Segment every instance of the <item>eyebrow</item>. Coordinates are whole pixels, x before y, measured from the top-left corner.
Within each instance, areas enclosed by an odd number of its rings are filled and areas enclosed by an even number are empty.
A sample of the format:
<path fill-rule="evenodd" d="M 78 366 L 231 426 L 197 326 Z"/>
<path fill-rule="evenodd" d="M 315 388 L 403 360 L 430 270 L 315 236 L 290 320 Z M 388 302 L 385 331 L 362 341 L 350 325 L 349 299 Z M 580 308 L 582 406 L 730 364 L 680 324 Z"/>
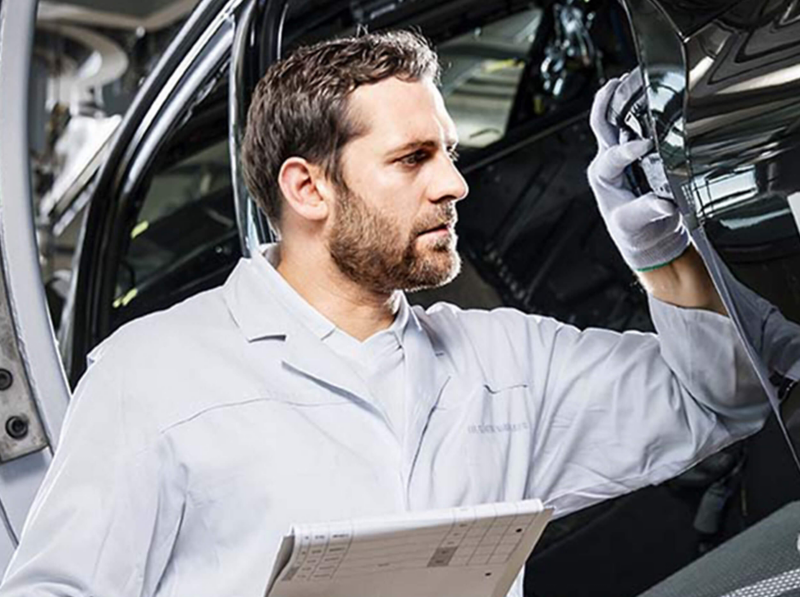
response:
<path fill-rule="evenodd" d="M 388 151 L 387 155 L 391 156 L 398 155 L 420 149 L 426 149 L 433 150 L 439 146 L 439 141 L 433 140 L 413 140 L 399 147 L 394 148 Z M 458 142 L 457 138 L 448 138 L 445 145 L 449 148 L 453 148 L 457 146 Z"/>

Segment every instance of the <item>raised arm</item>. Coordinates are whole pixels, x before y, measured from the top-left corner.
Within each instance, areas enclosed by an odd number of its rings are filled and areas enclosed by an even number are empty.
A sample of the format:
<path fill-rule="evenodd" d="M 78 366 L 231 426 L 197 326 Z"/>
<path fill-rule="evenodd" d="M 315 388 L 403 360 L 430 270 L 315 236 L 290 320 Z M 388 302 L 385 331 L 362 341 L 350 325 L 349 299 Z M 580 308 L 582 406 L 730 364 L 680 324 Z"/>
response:
<path fill-rule="evenodd" d="M 583 331 L 548 320 L 528 319 L 528 337 L 533 367 L 531 400 L 537 411 L 529 488 L 530 496 L 543 497 L 561 515 L 634 490 L 670 479 L 719 449 L 760 429 L 771 410 L 730 319 L 712 311 L 679 308 L 652 298 L 651 313 L 659 334 L 588 329 Z"/>
<path fill-rule="evenodd" d="M 702 261 L 692 244 L 674 201 L 651 192 L 637 197 L 626 184 L 624 168 L 653 149 L 650 141 L 627 141 L 606 119 L 607 105 L 621 81 L 613 80 L 597 93 L 590 120 L 599 150 L 589 169 L 588 178 L 607 228 L 622 255 L 650 295 L 651 313 L 658 335 L 577 329 L 547 321 L 531 322 L 537 331 L 528 335 L 539 340 L 530 357 L 534 364 L 545 353 L 551 370 L 540 372 L 548 379 L 544 387 L 535 388 L 534 402 L 539 406 L 532 492 L 542 494 L 563 514 L 640 487 L 669 479 L 713 452 L 760 429 L 771 410 L 734 327 Z"/>

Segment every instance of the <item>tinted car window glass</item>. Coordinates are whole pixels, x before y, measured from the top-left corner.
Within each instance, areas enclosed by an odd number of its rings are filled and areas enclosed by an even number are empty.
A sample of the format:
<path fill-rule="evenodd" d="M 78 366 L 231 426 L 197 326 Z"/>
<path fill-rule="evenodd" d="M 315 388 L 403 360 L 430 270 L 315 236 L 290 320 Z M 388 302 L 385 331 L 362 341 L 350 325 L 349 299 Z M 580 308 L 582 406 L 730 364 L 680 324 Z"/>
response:
<path fill-rule="evenodd" d="M 232 204 L 214 199 L 231 186 L 231 181 L 227 140 L 222 140 L 188 157 L 156 174 L 151 183 L 131 233 L 131 237 L 125 257 L 125 274 L 118 279 L 118 301 L 124 300 L 124 294 L 140 284 L 146 283 L 161 273 L 188 249 L 196 249 L 205 241 L 213 243 L 219 235 L 236 226 L 232 216 Z M 203 241 L 197 238 L 197 246 L 186 246 L 190 236 L 194 239 L 194 233 L 187 235 L 182 225 L 188 223 L 190 218 L 203 225 L 208 234 Z"/>
<path fill-rule="evenodd" d="M 137 226 L 152 224 L 170 216 L 180 209 L 230 185 L 229 154 L 227 140 L 222 140 L 196 153 L 190 155 L 182 161 L 158 174 L 152 182 L 139 214 Z"/>
<path fill-rule="evenodd" d="M 534 39 L 542 17 L 542 9 L 535 8 L 510 16 L 447 41 L 437 47 L 443 67 L 441 90 L 448 110 L 456 124 L 461 145 L 468 147 L 483 147 L 498 140 L 504 136 L 525 65 L 525 58 Z"/>
<path fill-rule="evenodd" d="M 227 137 L 201 145 L 193 151 L 174 160 L 172 150 L 152 176 L 130 231 L 130 238 L 119 267 L 115 286 L 116 290 L 113 306 L 118 325 L 136 315 L 164 306 L 163 300 L 184 283 L 192 284 L 217 269 L 213 263 L 197 265 L 210 259 L 233 262 L 238 256 L 236 245 L 238 240 L 232 193 Z M 159 298 L 156 304 L 141 300 L 149 294 Z"/>

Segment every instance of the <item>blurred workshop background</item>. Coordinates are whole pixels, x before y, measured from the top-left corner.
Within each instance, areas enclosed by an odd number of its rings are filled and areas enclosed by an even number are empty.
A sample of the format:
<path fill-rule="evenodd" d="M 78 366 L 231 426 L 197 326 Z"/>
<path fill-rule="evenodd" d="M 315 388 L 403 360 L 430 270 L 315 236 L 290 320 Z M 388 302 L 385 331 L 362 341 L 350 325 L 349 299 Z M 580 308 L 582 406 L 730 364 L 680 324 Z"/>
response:
<path fill-rule="evenodd" d="M 42 0 L 39 5 L 31 81 L 30 130 L 34 196 L 43 273 L 52 313 L 57 314 L 68 289 L 72 261 L 91 189 L 90 181 L 102 162 L 106 148 L 141 83 L 199 0 L 76 0 L 54 1 Z"/>

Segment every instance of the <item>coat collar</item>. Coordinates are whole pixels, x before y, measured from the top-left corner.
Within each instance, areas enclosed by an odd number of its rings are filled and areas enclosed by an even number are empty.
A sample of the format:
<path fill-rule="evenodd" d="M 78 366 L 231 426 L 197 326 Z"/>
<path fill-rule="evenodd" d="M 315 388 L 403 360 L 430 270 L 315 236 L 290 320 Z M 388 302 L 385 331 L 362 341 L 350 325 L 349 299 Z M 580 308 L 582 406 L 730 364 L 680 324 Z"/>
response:
<path fill-rule="evenodd" d="M 322 340 L 336 326 L 304 301 L 277 272 L 270 262 L 275 256 L 275 245 L 260 247 L 249 259 L 241 259 L 222 288 L 224 300 L 235 323 L 249 343 L 270 338 L 285 340 L 283 363 L 287 366 L 323 385 L 338 389 L 371 404 L 365 382 Z M 413 444 L 418 444 L 425 418 L 435 403 L 444 380 L 434 374 L 437 340 L 430 337 L 403 295 L 398 329 L 403 331 L 401 343 L 406 351 L 407 362 L 413 362 L 407 381 L 416 401 L 421 399 L 424 405 L 412 412 Z"/>
<path fill-rule="evenodd" d="M 313 335 L 322 340 L 335 331 L 336 325 L 310 305 L 277 271 L 274 266 L 278 256 L 278 244 L 260 245 L 249 259 L 241 259 L 223 286 L 223 298 L 237 326 L 249 342 L 272 337 L 285 337 L 300 326 L 311 331 Z M 413 316 L 405 295 L 401 294 L 397 318 L 389 329 L 402 346 L 405 332 Z"/>
<path fill-rule="evenodd" d="M 245 258 L 241 259 L 223 286 L 223 296 L 229 311 L 238 327 L 249 342 L 272 337 L 284 337 L 302 325 L 318 338 L 323 338 L 335 329 L 335 325 L 305 301 L 282 277 L 272 265 L 277 256 L 277 244 L 261 245 L 249 259 Z"/>

